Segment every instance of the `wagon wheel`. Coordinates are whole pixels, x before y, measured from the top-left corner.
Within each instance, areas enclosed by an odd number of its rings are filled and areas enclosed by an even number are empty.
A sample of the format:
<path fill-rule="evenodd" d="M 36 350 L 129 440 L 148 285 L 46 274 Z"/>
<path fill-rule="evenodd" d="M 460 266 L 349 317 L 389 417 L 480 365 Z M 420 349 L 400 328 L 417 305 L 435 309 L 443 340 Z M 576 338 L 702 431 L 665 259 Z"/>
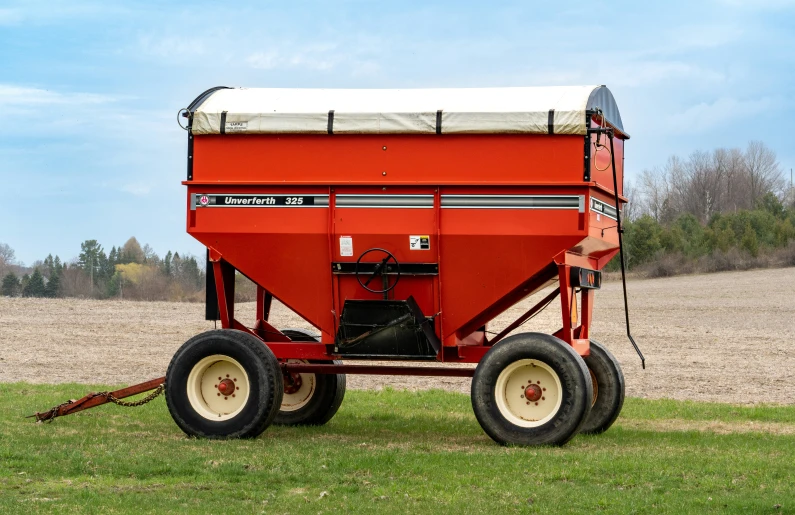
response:
<path fill-rule="evenodd" d="M 400 267 L 399 263 L 393 254 L 386 250 L 381 248 L 371 248 L 360 255 L 356 262 L 355 271 L 355 275 L 358 282 L 364 289 L 373 293 L 384 294 L 395 288 L 400 279 Z M 363 258 L 371 252 L 381 252 L 387 255 L 381 261 L 377 263 L 374 270 L 369 276 L 365 282 L 362 282 L 362 277 L 360 274 L 360 265 Z M 388 281 L 386 273 L 389 268 L 389 261 L 393 261 L 396 269 L 396 275 L 395 280 L 392 285 L 388 285 Z M 370 283 L 378 276 L 382 276 L 383 289 L 374 289 L 369 287 Z"/>
<path fill-rule="evenodd" d="M 588 370 L 582 358 L 566 343 L 552 336 L 538 333 L 523 333 L 506 338 L 489 350 L 476 368 L 472 383 L 472 402 L 475 415 L 485 432 L 498 443 L 528 446 L 533 445 L 562 445 L 574 436 L 590 411 L 593 393 Z"/>
<path fill-rule="evenodd" d="M 284 373 L 284 395 L 279 411 L 274 420 L 274 424 L 283 425 L 322 425 L 329 421 L 337 412 L 343 400 L 346 389 L 346 374 Z M 318 335 L 302 329 L 285 329 L 281 332 L 295 341 L 314 342 L 320 341 Z M 340 364 L 336 361 L 313 360 L 309 363 L 326 364 Z M 290 362 L 300 362 L 303 360 L 286 360 Z"/>
<path fill-rule="evenodd" d="M 591 411 L 580 429 L 582 433 L 596 434 L 603 433 L 615 422 L 623 406 L 625 391 L 625 386 L 623 374 L 620 365 L 614 356 L 598 341 L 590 340 L 590 355 L 584 358 L 592 379 L 594 394 Z"/>
<path fill-rule="evenodd" d="M 282 401 L 283 389 L 279 364 L 272 352 L 258 338 L 238 330 L 213 330 L 198 335 L 192 338 L 179 349 L 172 359 L 166 375 L 166 397 L 168 408 L 175 422 L 189 436 L 213 438 L 253 438 L 263 432 L 272 422 Z"/>

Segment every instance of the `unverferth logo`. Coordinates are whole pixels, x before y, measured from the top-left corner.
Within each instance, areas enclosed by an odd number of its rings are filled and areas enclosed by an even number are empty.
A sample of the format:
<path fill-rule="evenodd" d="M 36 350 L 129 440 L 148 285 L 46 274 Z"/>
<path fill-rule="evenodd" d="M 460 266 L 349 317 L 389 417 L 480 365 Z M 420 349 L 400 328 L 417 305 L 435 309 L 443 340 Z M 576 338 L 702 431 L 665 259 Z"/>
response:
<path fill-rule="evenodd" d="M 202 195 L 199 200 L 199 203 L 203 206 L 205 206 L 209 204 L 209 197 L 206 195 Z"/>

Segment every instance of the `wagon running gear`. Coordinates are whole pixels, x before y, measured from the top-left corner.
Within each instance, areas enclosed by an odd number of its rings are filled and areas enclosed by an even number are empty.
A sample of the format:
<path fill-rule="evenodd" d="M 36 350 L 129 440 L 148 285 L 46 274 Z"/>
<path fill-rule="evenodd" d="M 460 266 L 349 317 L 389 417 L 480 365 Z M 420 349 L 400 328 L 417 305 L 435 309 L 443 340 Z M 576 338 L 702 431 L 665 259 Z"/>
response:
<path fill-rule="evenodd" d="M 297 373 L 287 372 L 283 374 L 284 380 L 284 395 L 280 409 L 275 418 L 273 423 L 279 425 L 323 425 L 333 418 L 343 401 L 346 389 L 346 374 L 329 374 Z M 300 329 L 284 329 L 282 332 L 294 341 L 319 341 L 319 335 Z M 342 364 L 342 361 L 312 361 L 313 364 Z M 288 360 L 293 363 L 298 360 Z"/>
<path fill-rule="evenodd" d="M 485 432 L 496 442 L 503 445 L 563 445 L 575 435 L 590 411 L 593 394 L 590 376 L 582 358 L 566 343 L 552 336 L 539 333 L 525 333 L 511 336 L 496 344 L 479 363 L 472 381 L 471 398 L 476 417 Z"/>
<path fill-rule="evenodd" d="M 600 343 L 592 339 L 590 343 L 590 355 L 583 358 L 590 372 L 593 385 L 593 394 L 594 398 L 590 413 L 580 429 L 582 433 L 597 434 L 605 432 L 616 420 L 622 408 L 625 394 L 625 386 L 624 377 L 619 363 L 609 350 Z"/>
<path fill-rule="evenodd" d="M 170 363 L 166 377 L 166 398 L 169 411 L 177 424 L 187 435 L 211 438 L 252 438 L 257 436 L 271 424 L 281 404 L 283 393 L 283 386 L 279 364 L 272 352 L 255 336 L 236 330 L 212 330 L 198 335 L 186 342 L 177 352 Z"/>

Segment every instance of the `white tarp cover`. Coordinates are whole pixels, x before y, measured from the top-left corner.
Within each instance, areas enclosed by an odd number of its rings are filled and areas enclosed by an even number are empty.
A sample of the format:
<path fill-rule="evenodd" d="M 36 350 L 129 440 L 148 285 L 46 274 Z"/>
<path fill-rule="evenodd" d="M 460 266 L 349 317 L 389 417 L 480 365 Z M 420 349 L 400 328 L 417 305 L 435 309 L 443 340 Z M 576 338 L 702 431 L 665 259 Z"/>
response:
<path fill-rule="evenodd" d="M 400 133 L 437 134 L 437 113 L 441 111 L 441 134 L 482 133 L 515 133 L 550 134 L 550 110 L 554 110 L 552 133 L 586 135 L 586 109 L 601 108 L 614 126 L 623 132 L 619 114 L 612 95 L 605 86 L 567 86 L 558 87 L 473 88 L 466 89 L 307 89 L 223 88 L 210 93 L 193 111 L 192 132 L 197 135 L 222 133 L 221 120 L 225 118 L 224 133 L 273 134 L 297 133 L 324 134 L 329 132 L 330 116 L 334 134 L 393 134 Z"/>

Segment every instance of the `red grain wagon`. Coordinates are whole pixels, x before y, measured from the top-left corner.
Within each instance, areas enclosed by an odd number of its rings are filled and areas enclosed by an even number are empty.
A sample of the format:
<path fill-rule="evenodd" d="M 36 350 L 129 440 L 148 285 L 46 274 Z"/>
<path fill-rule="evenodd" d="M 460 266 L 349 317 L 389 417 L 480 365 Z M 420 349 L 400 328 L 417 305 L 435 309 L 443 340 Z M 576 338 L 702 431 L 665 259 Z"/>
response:
<path fill-rule="evenodd" d="M 581 87 L 403 90 L 322 90 L 215 88 L 200 95 L 183 113 L 188 122 L 187 232 L 208 248 L 207 318 L 220 320 L 222 329 L 206 332 L 187 341 L 173 357 L 165 379 L 166 402 L 175 421 L 187 434 L 205 437 L 255 437 L 272 424 L 323 424 L 332 418 L 344 398 L 346 373 L 472 376 L 473 411 L 484 430 L 499 444 L 563 444 L 579 432 L 604 432 L 617 418 L 624 399 L 624 379 L 618 362 L 604 346 L 590 339 L 594 294 L 601 284 L 601 270 L 619 251 L 625 133 L 614 97 L 605 86 Z M 234 318 L 234 274 L 242 273 L 257 285 L 256 320 L 251 328 Z M 498 335 L 485 331 L 488 322 L 524 298 L 550 285 L 555 290 Z M 562 328 L 552 335 L 531 332 L 508 335 L 559 296 Z M 272 300 L 276 298 L 316 328 L 317 333 L 272 327 L 268 318 Z M 421 361 L 479 364 L 474 368 L 406 365 Z M 356 360 L 399 360 L 400 366 L 349 364 Z"/>

